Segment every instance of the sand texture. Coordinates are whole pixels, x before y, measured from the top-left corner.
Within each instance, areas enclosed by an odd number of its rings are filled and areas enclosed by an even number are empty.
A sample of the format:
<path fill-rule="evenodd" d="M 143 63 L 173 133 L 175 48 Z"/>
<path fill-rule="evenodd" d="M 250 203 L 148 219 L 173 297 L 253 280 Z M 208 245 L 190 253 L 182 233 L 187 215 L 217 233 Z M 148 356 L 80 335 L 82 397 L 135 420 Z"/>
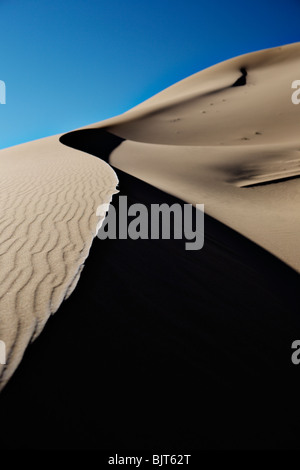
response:
<path fill-rule="evenodd" d="M 99 222 L 96 210 L 99 205 L 110 201 L 117 184 L 117 178 L 113 170 L 105 163 L 91 156 L 64 146 L 59 141 L 59 137 L 55 136 L 0 151 L 1 180 L 0 199 L 1 214 L 0 237 L 1 256 L 0 285 L 0 339 L 6 343 L 7 365 L 0 365 L 0 389 L 4 386 L 18 365 L 28 344 L 40 334 L 49 316 L 57 310 L 63 300 L 69 296 L 75 287 L 87 256 Z"/>
<path fill-rule="evenodd" d="M 99 205 L 110 201 L 117 184 L 117 176 L 102 158 L 114 167 L 179 199 L 194 204 L 204 204 L 206 214 L 253 242 L 298 272 L 300 268 L 299 232 L 300 228 L 300 107 L 292 103 L 292 82 L 300 78 L 300 43 L 240 56 L 216 65 L 183 80 L 122 115 L 61 136 L 56 136 L 0 151 L 1 179 L 0 199 L 1 209 L 0 242 L 1 253 L 0 310 L 0 338 L 7 344 L 7 364 L 0 367 L 0 387 L 4 386 L 18 365 L 28 344 L 39 335 L 49 317 L 71 293 L 77 282 L 99 222 L 96 212 Z"/>
<path fill-rule="evenodd" d="M 294 44 L 244 55 L 213 66 L 179 82 L 121 116 L 89 127 L 94 129 L 105 126 L 108 131 L 125 139 L 111 154 L 110 163 L 114 166 L 192 204 L 204 203 L 206 212 L 261 246 L 296 270 L 300 272 L 300 179 L 300 106 L 292 103 L 292 82 L 300 77 L 300 43 Z"/>

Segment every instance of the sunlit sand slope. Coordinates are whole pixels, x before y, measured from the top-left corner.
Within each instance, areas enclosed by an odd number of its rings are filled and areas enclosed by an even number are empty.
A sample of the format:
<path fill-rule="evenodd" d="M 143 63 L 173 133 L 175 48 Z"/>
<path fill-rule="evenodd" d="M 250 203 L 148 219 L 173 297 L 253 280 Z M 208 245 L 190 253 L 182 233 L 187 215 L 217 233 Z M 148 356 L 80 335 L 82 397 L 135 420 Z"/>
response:
<path fill-rule="evenodd" d="M 4 386 L 18 365 L 29 342 L 35 339 L 41 332 L 49 316 L 56 311 L 63 300 L 70 295 L 76 285 L 96 231 L 97 224 L 101 221 L 95 213 L 99 205 L 110 201 L 117 184 L 117 178 L 113 170 L 105 163 L 91 156 L 64 146 L 59 141 L 59 137 L 52 137 L 0 151 L 0 158 L 0 209 L 0 339 L 6 343 L 6 365 L 0 365 L 0 389 Z"/>
<path fill-rule="evenodd" d="M 300 77 L 300 43 L 294 44 L 244 55 L 216 65 L 198 73 L 174 85 L 121 116 L 89 127 L 94 128 L 104 127 L 110 132 L 126 140 L 114 150 L 110 158 L 112 165 L 190 203 L 204 203 L 206 212 L 260 245 L 300 272 L 300 179 L 300 105 L 292 104 L 292 83 Z"/>

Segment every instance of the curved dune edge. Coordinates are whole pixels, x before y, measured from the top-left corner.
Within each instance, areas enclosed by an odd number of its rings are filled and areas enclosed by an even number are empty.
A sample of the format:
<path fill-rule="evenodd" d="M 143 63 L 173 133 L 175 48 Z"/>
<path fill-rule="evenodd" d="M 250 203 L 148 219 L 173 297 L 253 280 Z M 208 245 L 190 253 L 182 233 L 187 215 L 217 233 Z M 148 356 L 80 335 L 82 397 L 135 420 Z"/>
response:
<path fill-rule="evenodd" d="M 22 358 L 27 345 L 40 334 L 49 316 L 57 310 L 63 300 L 71 294 L 77 283 L 101 220 L 96 213 L 99 205 L 109 203 L 116 190 L 118 182 L 115 172 L 104 162 L 91 156 L 64 146 L 59 141 L 59 135 L 0 151 L 1 173 L 0 205 L 1 209 L 0 230 L 0 338 L 6 345 L 6 365 L 0 365 L 0 389 L 2 389 L 14 372 Z"/>
<path fill-rule="evenodd" d="M 300 43 L 240 56 L 212 67 L 180 82 L 120 116 L 84 128 L 105 130 L 126 140 L 111 152 L 110 164 L 168 193 L 192 204 L 205 203 L 205 212 L 258 244 L 300 273 L 299 233 L 300 229 L 300 198 L 299 173 L 300 151 L 300 107 L 291 103 L 291 83 L 299 78 L 300 62 Z M 58 135 L 1 151 L 0 228 L 0 340 L 5 341 L 7 348 L 7 364 L 0 367 L 0 390 L 5 385 L 19 364 L 28 344 L 40 334 L 48 318 L 71 293 L 75 287 L 100 221 L 96 214 L 98 205 L 109 203 L 117 185 L 117 178 L 114 172 L 105 162 L 61 144 Z"/>
<path fill-rule="evenodd" d="M 284 46 L 243 55 L 213 66 L 179 82 L 118 117 L 89 126 L 90 129 L 105 129 L 124 140 L 112 153 L 109 161 L 114 167 L 126 172 L 182 200 L 194 204 L 205 203 L 205 212 L 258 244 L 300 273 L 299 233 L 300 229 L 300 106 L 292 103 L 292 82 L 300 79 L 300 42 Z"/>

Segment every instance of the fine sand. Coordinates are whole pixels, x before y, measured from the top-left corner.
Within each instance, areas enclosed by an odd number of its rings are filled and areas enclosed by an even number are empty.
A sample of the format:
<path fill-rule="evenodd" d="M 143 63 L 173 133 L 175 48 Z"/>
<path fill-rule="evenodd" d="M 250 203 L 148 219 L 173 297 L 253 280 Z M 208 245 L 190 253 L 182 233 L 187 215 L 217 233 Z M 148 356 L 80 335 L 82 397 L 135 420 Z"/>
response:
<path fill-rule="evenodd" d="M 117 178 L 113 170 L 105 163 L 91 155 L 109 159 L 112 166 L 140 179 L 173 196 L 193 204 L 204 203 L 206 213 L 255 243 L 294 269 L 300 271 L 299 233 L 300 227 L 300 132 L 300 106 L 292 105 L 292 81 L 299 79 L 300 61 L 300 43 L 237 57 L 217 65 L 185 79 L 122 115 L 63 136 L 56 136 L 0 151 L 1 173 L 1 229 L 0 338 L 7 344 L 7 364 L 0 369 L 0 387 L 4 386 L 18 365 L 29 342 L 38 336 L 50 315 L 74 289 L 87 256 L 99 221 L 95 211 L 99 205 L 110 201 L 117 184 Z"/>
<path fill-rule="evenodd" d="M 19 368 L 0 395 L 1 432 L 0 449 L 96 449 L 110 451 L 114 449 L 147 449 L 151 455 L 154 449 L 178 449 L 297 448 L 300 439 L 298 423 L 300 418 L 298 403 L 300 380 L 299 368 L 291 364 L 291 344 L 300 334 L 298 274 L 271 254 L 206 214 L 205 219 L 205 247 L 198 251 L 185 250 L 185 240 L 114 239 L 94 241 L 77 287 L 70 297 L 49 320 L 41 335 L 27 350 Z M 183 204 L 180 200 L 117 169 L 120 191 L 112 200 L 117 212 L 119 196 L 127 196 L 128 204 L 143 203 L 149 210 L 152 203 Z M 109 136 L 102 133 L 101 142 L 108 144 Z"/>
<path fill-rule="evenodd" d="M 89 128 L 106 127 L 109 132 L 126 139 L 111 155 L 110 163 L 114 166 L 192 204 L 204 203 L 206 213 L 241 233 L 300 272 L 300 179 L 300 106 L 292 103 L 292 82 L 300 77 L 300 43 L 285 46 L 253 53 L 232 59 L 200 72 L 174 85 L 121 116 Z"/>
<path fill-rule="evenodd" d="M 0 389 L 4 386 L 18 365 L 29 342 L 33 340 L 39 335 L 51 313 L 55 312 L 63 300 L 69 296 L 75 287 L 99 224 L 103 218 L 96 215 L 97 207 L 110 201 L 118 182 L 114 171 L 105 163 L 91 156 L 68 148 L 60 143 L 58 137 L 52 137 L 0 151 L 1 178 L 0 201 L 1 208 L 0 235 L 1 258 L 0 285 L 0 339 L 6 343 L 6 365 L 0 365 Z"/>

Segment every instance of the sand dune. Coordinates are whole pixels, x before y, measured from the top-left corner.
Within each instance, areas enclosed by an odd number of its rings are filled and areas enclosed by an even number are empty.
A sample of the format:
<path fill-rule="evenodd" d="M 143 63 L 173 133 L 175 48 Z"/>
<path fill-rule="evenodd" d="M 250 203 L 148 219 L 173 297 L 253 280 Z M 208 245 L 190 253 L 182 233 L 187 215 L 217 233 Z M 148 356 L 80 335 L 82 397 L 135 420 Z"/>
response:
<path fill-rule="evenodd" d="M 0 339 L 6 343 L 7 365 L 0 365 L 0 389 L 4 386 L 18 365 L 29 342 L 35 339 L 41 332 L 49 316 L 57 310 L 62 301 L 70 295 L 77 283 L 99 222 L 96 210 L 99 205 L 110 201 L 117 184 L 117 178 L 113 170 L 105 163 L 88 155 L 68 148 L 59 143 L 59 137 L 57 136 L 0 151 L 1 177 L 0 204 L 1 210 L 0 233 L 1 264 L 0 277 Z"/>
<path fill-rule="evenodd" d="M 109 132 L 126 139 L 111 155 L 110 162 L 114 166 L 192 204 L 204 203 L 206 212 L 260 245 L 300 272 L 300 255 L 299 244 L 300 222 L 300 106 L 292 104 L 292 82 L 299 78 L 300 62 L 300 43 L 285 46 L 253 53 L 232 59 L 200 72 L 174 85 L 121 116 L 89 127 L 94 128 L 105 126 Z"/>
<path fill-rule="evenodd" d="M 300 332 L 298 274 L 269 253 L 206 214 L 205 219 L 205 247 L 198 251 L 185 250 L 185 240 L 128 240 L 116 239 L 94 241 L 79 282 L 73 294 L 49 320 L 42 334 L 28 349 L 20 367 L 0 396 L 1 427 L 6 430 L 1 435 L 0 449 L 140 449 L 152 451 L 156 449 L 201 449 L 293 447 L 299 445 L 298 419 L 300 414 L 297 407 L 300 382 L 299 368 L 292 366 L 290 359 L 290 345 Z M 150 209 L 152 204 L 184 204 L 179 200 L 117 169 L 120 191 L 112 200 L 117 212 L 119 196 L 127 196 L 128 204 L 141 203 Z M 100 141 L 105 143 L 109 136 L 102 132 Z M 84 134 L 90 141 L 94 133 Z"/>
<path fill-rule="evenodd" d="M 57 136 L 0 151 L 1 173 L 0 203 L 1 207 L 0 245 L 1 249 L 0 314 L 0 339 L 6 341 L 8 354 L 6 366 L 0 366 L 0 387 L 4 386 L 18 365 L 29 342 L 39 335 L 49 316 L 74 289 L 87 256 L 99 221 L 96 215 L 98 205 L 109 202 L 117 184 L 117 179 L 113 170 L 105 163 L 86 153 L 105 158 L 115 167 L 189 203 L 204 203 L 206 213 L 248 238 L 296 270 L 300 271 L 299 233 L 300 229 L 300 132 L 300 107 L 291 103 L 291 83 L 299 78 L 300 62 L 300 43 L 245 55 L 214 66 L 176 84 L 122 115 L 63 136 Z M 101 132 L 107 132 L 103 141 Z"/>

